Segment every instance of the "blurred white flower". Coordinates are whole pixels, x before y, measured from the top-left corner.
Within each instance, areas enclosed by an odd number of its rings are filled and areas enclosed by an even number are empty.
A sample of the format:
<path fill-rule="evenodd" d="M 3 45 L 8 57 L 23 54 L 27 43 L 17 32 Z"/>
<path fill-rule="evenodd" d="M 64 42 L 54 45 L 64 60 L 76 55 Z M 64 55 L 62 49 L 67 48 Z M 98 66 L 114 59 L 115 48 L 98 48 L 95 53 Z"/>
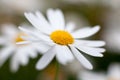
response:
<path fill-rule="evenodd" d="M 83 39 L 90 36 L 94 35 L 95 33 L 99 31 L 100 27 L 98 26 L 92 27 L 88 27 L 74 31 L 73 32 L 74 24 L 75 23 L 69 23 L 65 24 L 63 13 L 59 9 L 55 10 L 51 9 L 48 9 L 47 13 L 47 17 L 49 21 L 49 23 L 42 14 L 38 11 L 34 14 L 30 13 L 25 13 L 25 16 L 31 23 L 37 30 L 38 28 L 38 32 L 36 32 L 30 31 L 24 28 L 20 27 L 19 28 L 23 31 L 27 33 L 28 35 L 32 35 L 34 38 L 34 40 L 26 37 L 23 38 L 34 43 L 35 42 L 43 43 L 46 44 L 50 44 L 51 46 L 48 51 L 46 51 L 38 62 L 36 66 L 37 69 L 44 69 L 52 60 L 55 56 L 60 63 L 64 65 L 70 62 L 74 59 L 74 57 L 85 67 L 89 69 L 91 69 L 93 68 L 90 62 L 84 57 L 80 51 L 81 51 L 87 54 L 92 56 L 101 57 L 104 55 L 100 54 L 106 50 L 103 48 L 98 48 L 105 45 L 105 42 L 103 41 L 99 41 L 85 40 L 81 40 Z M 23 43 L 19 43 L 17 44 L 21 44 Z"/>
<path fill-rule="evenodd" d="M 11 57 L 10 66 L 11 70 L 15 72 L 16 71 L 17 71 L 20 65 L 27 65 L 28 61 L 29 61 L 29 57 L 33 58 L 37 57 L 37 51 L 40 50 L 36 48 L 39 47 L 39 44 L 32 44 L 20 45 L 16 45 L 16 42 L 25 41 L 19 36 L 24 35 L 28 36 L 22 32 L 19 31 L 14 25 L 10 24 L 4 24 L 6 25 L 2 25 L 1 29 L 2 31 L 2 35 L 0 37 L 0 45 L 1 45 L 4 47 L 0 49 L 0 66 L 2 66 L 9 57 Z"/>
<path fill-rule="evenodd" d="M 96 72 L 88 71 L 84 71 L 84 70 L 80 72 L 78 76 L 78 80 L 120 80 L 120 64 L 116 63 L 112 64 L 111 64 L 106 75 L 105 72 Z"/>
<path fill-rule="evenodd" d="M 104 72 L 97 72 L 87 71 L 83 70 L 82 72 L 81 70 L 78 76 L 78 80 L 107 80 Z"/>
<path fill-rule="evenodd" d="M 106 19 L 103 20 L 105 20 L 104 23 L 105 21 L 104 25 L 106 26 L 104 30 L 103 29 L 104 33 L 103 31 L 103 37 L 107 44 L 107 48 L 111 51 L 114 52 L 112 51 L 116 52 L 119 52 L 120 50 L 120 44 L 119 46 L 120 42 L 120 36 L 119 38 L 120 30 L 120 11 L 115 11 L 117 12 L 110 12 L 106 14 Z"/>
<path fill-rule="evenodd" d="M 120 64 L 118 63 L 114 63 L 110 65 L 108 69 L 107 78 L 107 80 L 120 80 Z"/>

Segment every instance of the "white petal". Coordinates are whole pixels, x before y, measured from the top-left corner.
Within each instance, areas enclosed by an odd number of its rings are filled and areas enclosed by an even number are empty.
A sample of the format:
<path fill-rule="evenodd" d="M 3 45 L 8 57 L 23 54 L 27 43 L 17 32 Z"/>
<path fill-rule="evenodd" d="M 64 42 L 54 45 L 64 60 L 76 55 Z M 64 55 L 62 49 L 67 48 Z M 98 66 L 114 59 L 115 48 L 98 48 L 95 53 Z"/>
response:
<path fill-rule="evenodd" d="M 21 41 L 23 42 L 19 42 L 15 43 L 18 45 L 29 44 L 33 42 L 29 41 Z"/>
<path fill-rule="evenodd" d="M 80 53 L 77 49 L 71 46 L 70 46 L 72 51 L 74 55 L 82 65 L 88 69 L 93 69 L 93 67 L 91 63 Z"/>
<path fill-rule="evenodd" d="M 20 45 L 28 45 L 28 46 L 32 45 L 40 54 L 44 54 L 48 49 L 51 49 L 49 48 L 55 44 L 53 43 L 54 44 L 42 41 L 24 41 L 22 42 L 15 43 L 19 46 Z"/>
<path fill-rule="evenodd" d="M 12 72 L 16 72 L 19 68 L 20 64 L 17 59 L 18 59 L 18 57 L 14 57 L 14 55 L 11 60 L 11 62 L 10 67 Z"/>
<path fill-rule="evenodd" d="M 75 45 L 75 47 L 76 47 L 80 50 L 89 55 L 97 57 L 103 57 L 103 54 L 100 54 L 106 50 L 102 48 L 94 48 L 83 46 Z"/>
<path fill-rule="evenodd" d="M 39 53 L 44 54 L 46 53 L 44 52 L 46 52 L 52 47 L 50 45 L 42 43 L 36 43 L 32 45 L 36 45 L 34 46 Z"/>
<path fill-rule="evenodd" d="M 75 43 L 79 45 L 92 47 L 101 47 L 105 45 L 105 42 L 103 41 L 98 41 L 86 40 L 75 40 Z"/>
<path fill-rule="evenodd" d="M 19 29 L 27 34 L 28 36 L 26 36 L 26 37 L 30 36 L 29 37 L 33 39 L 33 38 L 37 38 L 40 34 L 38 35 L 36 31 L 34 30 L 30 30 L 23 27 L 19 26 Z"/>
<path fill-rule="evenodd" d="M 21 45 L 28 44 L 26 45 L 31 46 L 35 48 L 40 54 L 44 54 L 47 50 L 51 48 L 51 46 L 53 46 L 55 44 L 52 45 L 50 42 L 50 44 L 46 42 L 40 41 L 33 41 L 35 42 L 31 41 L 25 41 L 16 43 L 17 45 Z"/>
<path fill-rule="evenodd" d="M 74 58 L 71 52 L 67 46 L 62 46 L 58 45 L 56 46 L 56 50 L 57 54 L 56 52 L 56 57 L 60 63 L 64 65 L 68 63 L 66 62 L 71 62 Z"/>
<path fill-rule="evenodd" d="M 47 20 L 45 18 L 42 14 L 41 12 L 37 11 L 36 10 L 36 15 L 40 21 L 42 25 L 47 27 L 50 28 L 51 27 Z"/>
<path fill-rule="evenodd" d="M 89 70 L 85 71 L 86 70 L 82 71 L 81 71 L 79 76 L 78 76 L 80 80 L 108 80 L 108 78 L 104 72 L 100 72 L 88 71 Z"/>
<path fill-rule="evenodd" d="M 41 20 L 43 19 L 39 18 L 31 13 L 25 13 L 25 17 L 29 20 L 34 27 L 40 30 L 40 31 L 44 33 L 49 34 L 53 31 L 52 28 L 49 27 L 45 24 L 47 23 L 43 23 L 45 22 Z"/>
<path fill-rule="evenodd" d="M 31 41 L 29 42 L 33 41 L 37 41 L 41 39 L 36 38 L 38 37 L 34 38 L 29 36 L 21 36 L 21 38 L 25 41 Z"/>
<path fill-rule="evenodd" d="M 36 68 L 39 70 L 41 70 L 45 68 L 46 66 L 47 68 L 47 65 L 51 62 L 55 55 L 55 46 L 53 47 L 46 52 L 37 63 Z"/>
<path fill-rule="evenodd" d="M 38 32 L 39 34 L 38 38 L 45 41 L 49 42 L 53 42 L 50 37 L 50 35 L 40 34 L 42 33 Z"/>
<path fill-rule="evenodd" d="M 26 65 L 28 63 L 29 57 L 28 52 L 23 48 L 25 47 L 21 47 L 21 49 L 18 49 L 16 53 L 16 57 L 19 56 L 19 61 L 21 65 Z"/>
<path fill-rule="evenodd" d="M 65 30 L 67 30 L 69 32 L 73 32 L 74 28 L 75 28 L 75 24 L 72 22 L 68 23 L 67 22 Z"/>
<path fill-rule="evenodd" d="M 17 48 L 17 49 L 15 53 L 12 57 L 11 61 L 11 65 L 10 66 L 12 71 L 15 72 L 18 70 L 20 65 L 26 65 L 28 62 L 29 58 L 28 53 L 27 53 L 25 48 L 27 47 L 21 47 Z"/>
<path fill-rule="evenodd" d="M 47 14 L 46 14 L 52 28 L 56 29 L 54 30 L 59 29 L 59 26 L 55 26 L 56 17 L 55 19 L 54 15 L 55 13 L 53 9 L 48 9 L 47 12 Z"/>
<path fill-rule="evenodd" d="M 116 80 L 120 80 L 120 64 L 118 63 L 113 63 L 109 66 L 108 71 L 108 75 L 106 75 L 110 78 L 112 78 Z"/>
<path fill-rule="evenodd" d="M 29 52 L 29 56 L 32 58 L 36 58 L 37 56 L 37 52 L 34 50 L 30 50 Z"/>
<path fill-rule="evenodd" d="M 72 34 L 74 38 L 85 38 L 93 35 L 99 31 L 100 27 L 101 26 L 96 26 L 92 28 L 89 27 L 78 30 L 72 33 L 70 34 Z"/>
<path fill-rule="evenodd" d="M 28 38 L 27 36 L 22 36 L 22 38 L 28 41 L 33 41 L 37 40 L 38 41 L 43 40 L 48 42 L 52 42 L 51 41 L 50 37 L 37 31 L 38 30 L 33 31 L 26 29 L 22 27 L 20 27 L 18 28 L 28 34 Z M 29 35 L 30 35 L 30 36 L 29 37 Z M 32 37 L 31 38 L 31 36 L 32 36 Z"/>
<path fill-rule="evenodd" d="M 36 58 L 38 53 L 37 52 L 34 45 L 30 44 L 30 45 L 26 47 L 26 53 L 27 53 L 29 57 L 34 58 Z"/>
<path fill-rule="evenodd" d="M 7 42 L 5 37 L 0 37 L 0 45 L 3 45 L 7 43 L 5 42 Z"/>
<path fill-rule="evenodd" d="M 64 16 L 61 10 L 57 9 L 57 10 L 50 9 L 47 11 L 47 15 L 48 19 L 53 27 L 56 29 L 64 29 L 65 25 Z"/>
<path fill-rule="evenodd" d="M 1 48 L 0 55 L 0 66 L 2 66 L 8 58 L 10 56 L 14 53 L 11 52 L 13 52 L 15 48 L 13 46 L 10 46 L 6 47 L 2 49 Z"/>

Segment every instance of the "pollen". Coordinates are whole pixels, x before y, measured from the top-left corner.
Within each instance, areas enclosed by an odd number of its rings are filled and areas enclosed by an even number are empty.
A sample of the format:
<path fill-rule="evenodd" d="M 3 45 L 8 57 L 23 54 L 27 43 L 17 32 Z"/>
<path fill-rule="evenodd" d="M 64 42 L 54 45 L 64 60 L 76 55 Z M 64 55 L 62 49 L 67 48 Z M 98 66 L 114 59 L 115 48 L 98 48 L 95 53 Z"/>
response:
<path fill-rule="evenodd" d="M 25 41 L 20 37 L 26 34 L 20 33 L 16 36 L 15 41 L 16 42 L 20 42 Z"/>
<path fill-rule="evenodd" d="M 57 30 L 53 32 L 52 32 L 50 36 L 50 37 L 53 41 L 54 42 L 57 44 L 61 45 L 65 45 L 72 44 L 74 41 L 74 39 L 70 33 L 66 31 L 62 30 Z"/>

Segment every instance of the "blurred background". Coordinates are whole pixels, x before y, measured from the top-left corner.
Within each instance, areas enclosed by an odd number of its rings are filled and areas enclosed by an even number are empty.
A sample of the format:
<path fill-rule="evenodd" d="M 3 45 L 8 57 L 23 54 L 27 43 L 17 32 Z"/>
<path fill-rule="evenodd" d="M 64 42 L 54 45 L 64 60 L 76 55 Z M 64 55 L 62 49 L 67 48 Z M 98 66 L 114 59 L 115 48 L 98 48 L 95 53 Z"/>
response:
<path fill-rule="evenodd" d="M 120 80 L 120 30 L 120 0 L 0 0 L 0 30 L 2 26 L 7 24 L 9 27 L 9 24 L 13 24 L 17 27 L 22 24 L 26 24 L 31 25 L 24 16 L 24 12 L 34 12 L 37 10 L 41 11 L 44 15 L 45 14 L 46 10 L 50 8 L 56 9 L 57 8 L 61 9 L 64 13 L 66 22 L 70 22 L 71 21 L 75 23 L 76 25 L 76 29 L 83 27 L 90 26 L 100 25 L 101 29 L 97 34 L 92 37 L 89 39 L 102 40 L 106 41 L 106 51 L 103 58 L 97 58 L 86 55 L 85 56 L 90 60 L 94 67 L 94 69 L 90 71 L 85 69 L 76 61 L 74 61 L 66 66 L 60 65 L 59 77 L 60 79 L 58 80 Z M 54 60 L 46 69 L 40 71 L 35 69 L 35 65 L 38 60 L 41 56 L 42 55 L 38 55 L 37 58 L 31 59 L 30 59 L 29 63 L 25 66 L 20 66 L 19 70 L 15 73 L 11 72 L 11 71 L 9 67 L 10 63 L 9 59 L 6 61 L 4 65 L 0 67 L 0 80 L 54 80 L 54 76 L 56 71 L 56 65 Z M 2 46 L 0 46 L 0 51 L 2 48 Z"/>

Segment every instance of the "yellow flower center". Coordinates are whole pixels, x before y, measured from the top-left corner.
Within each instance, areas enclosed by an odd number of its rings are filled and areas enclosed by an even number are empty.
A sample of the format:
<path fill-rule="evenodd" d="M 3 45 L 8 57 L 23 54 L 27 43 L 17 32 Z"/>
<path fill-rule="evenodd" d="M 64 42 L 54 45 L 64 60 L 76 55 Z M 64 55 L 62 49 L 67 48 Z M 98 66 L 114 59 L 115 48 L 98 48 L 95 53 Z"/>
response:
<path fill-rule="evenodd" d="M 57 30 L 53 32 L 52 32 L 50 36 L 50 37 L 53 41 L 54 42 L 60 45 L 65 45 L 72 44 L 74 41 L 74 39 L 71 34 L 66 31 L 62 30 Z"/>
<path fill-rule="evenodd" d="M 20 33 L 16 36 L 15 41 L 16 42 L 20 42 L 25 41 L 20 37 L 26 34 Z"/>

